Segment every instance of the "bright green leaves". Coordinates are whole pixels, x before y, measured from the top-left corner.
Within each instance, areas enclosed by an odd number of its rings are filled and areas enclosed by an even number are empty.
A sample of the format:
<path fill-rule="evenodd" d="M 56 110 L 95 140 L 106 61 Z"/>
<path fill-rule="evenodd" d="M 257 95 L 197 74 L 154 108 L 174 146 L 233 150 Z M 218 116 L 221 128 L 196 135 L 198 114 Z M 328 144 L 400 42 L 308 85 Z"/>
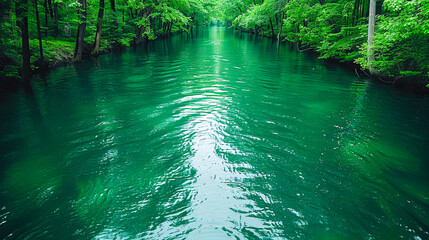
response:
<path fill-rule="evenodd" d="M 310 2 L 298 0 L 292 0 L 284 7 L 287 14 L 286 20 L 284 22 L 286 40 L 293 42 L 300 42 L 301 45 L 313 48 L 317 50 L 321 53 L 321 58 L 335 58 L 341 61 L 352 61 L 359 55 L 358 50 L 358 46 L 362 44 L 366 38 L 366 27 L 358 25 L 351 26 L 351 17 L 353 10 L 353 5 L 351 1 L 343 1 L 339 3 L 326 3 L 322 5 L 318 2 Z"/>
<path fill-rule="evenodd" d="M 152 14 L 153 17 L 160 16 L 162 20 L 163 23 L 168 22 L 175 22 L 181 25 L 186 25 L 190 19 L 187 17 L 182 13 L 178 10 L 165 4 L 161 4 L 157 6 L 154 8 L 158 11 Z"/>
<path fill-rule="evenodd" d="M 374 48 L 375 59 L 374 66 L 380 71 L 387 75 L 395 76 L 400 75 L 412 77 L 413 76 L 424 76 L 424 73 L 429 71 L 429 50 L 428 46 L 429 36 L 429 14 L 429 5 L 423 0 L 413 0 L 409 1 L 401 0 L 385 0 L 383 7 L 386 13 L 377 18 Z"/>
<path fill-rule="evenodd" d="M 193 0 L 189 0 L 189 4 L 191 9 L 190 12 L 190 21 L 195 25 L 200 25 L 211 22 L 212 21 L 211 14 L 209 14 L 213 11 L 213 7 L 209 1 Z"/>
<path fill-rule="evenodd" d="M 228 1 L 220 1 L 224 11 L 224 21 L 239 29 L 256 33 L 270 33 L 271 28 L 278 33 L 282 30 L 281 35 L 283 39 L 295 43 L 299 43 L 300 48 L 312 48 L 321 53 L 320 58 L 334 58 L 338 60 L 358 63 L 363 68 L 367 68 L 367 61 L 368 53 L 366 44 L 368 31 L 368 0 L 335 0 L 331 1 L 319 0 L 291 0 L 287 1 L 275 0 L 255 1 L 256 5 L 251 1 L 238 0 Z M 384 0 L 382 15 L 376 15 L 375 38 L 371 53 L 376 57 L 372 65 L 379 73 L 389 76 L 425 76 L 429 71 L 429 0 Z"/>
<path fill-rule="evenodd" d="M 327 23 L 325 23 L 319 19 L 318 14 L 325 15 L 326 17 L 326 12 L 322 10 L 321 4 L 310 5 L 304 3 L 300 0 L 293 0 L 285 6 L 286 16 L 284 23 L 285 30 L 286 34 L 286 40 L 293 42 L 301 41 L 305 45 L 310 45 L 314 42 L 320 43 L 326 35 L 322 32 L 327 32 Z"/>
<path fill-rule="evenodd" d="M 274 35 L 274 33 L 280 29 L 280 27 L 283 23 L 283 19 L 285 11 L 284 7 L 288 1 L 284 0 L 266 0 L 264 1 L 251 1 L 250 3 L 245 1 L 236 1 L 235 5 L 230 3 L 223 5 L 231 7 L 231 12 L 234 12 L 236 17 L 231 21 L 231 25 L 237 28 L 242 29 L 247 31 L 251 31 L 265 33 Z M 229 23 L 227 20 L 226 22 L 228 25 Z"/>
<path fill-rule="evenodd" d="M 285 0 L 267 0 L 263 1 L 257 0 L 233 0 L 235 1 L 227 0 L 222 0 L 217 3 L 219 11 L 223 12 L 220 19 L 228 25 L 232 25 L 238 28 L 241 28 L 245 30 L 252 29 L 256 26 L 260 26 L 262 24 L 268 24 L 269 19 L 279 8 L 273 3 L 286 2 Z"/>
<path fill-rule="evenodd" d="M 185 14 L 189 14 L 191 12 L 191 8 L 190 4 L 188 0 L 169 0 L 170 3 L 173 8 L 176 9 Z"/>
<path fill-rule="evenodd" d="M 317 49 L 321 54 L 321 58 L 335 58 L 341 61 L 353 61 L 360 56 L 359 50 L 359 46 L 366 40 L 366 30 L 365 26 L 359 25 L 358 26 L 346 27 L 342 27 L 339 33 L 327 33 L 325 40 L 320 41 L 322 44 Z"/>
<path fill-rule="evenodd" d="M 423 72 L 413 71 L 401 71 L 400 74 L 406 76 L 415 76 L 423 74 L 421 73 Z"/>
<path fill-rule="evenodd" d="M 262 5 L 255 5 L 257 6 L 253 6 L 245 13 L 236 18 L 233 22 L 233 26 L 245 29 L 254 29 L 254 28 L 263 24 L 269 21 L 268 17 L 270 16 L 266 13 L 267 8 L 266 10 Z"/>
<path fill-rule="evenodd" d="M 140 18 L 141 19 L 137 21 L 136 24 L 138 27 L 143 26 L 145 30 L 143 33 L 143 36 L 150 40 L 152 40 L 156 38 L 154 31 L 151 27 L 150 21 L 150 17 L 148 16 L 144 16 Z"/>

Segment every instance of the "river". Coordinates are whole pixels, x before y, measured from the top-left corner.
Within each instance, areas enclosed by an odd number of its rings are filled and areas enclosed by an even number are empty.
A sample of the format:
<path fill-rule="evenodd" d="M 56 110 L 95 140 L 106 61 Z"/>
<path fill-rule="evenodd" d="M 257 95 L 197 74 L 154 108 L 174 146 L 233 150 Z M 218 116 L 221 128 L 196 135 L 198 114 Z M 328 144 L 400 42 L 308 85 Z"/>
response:
<path fill-rule="evenodd" d="M 200 28 L 191 36 L 185 34 L 154 41 L 143 46 L 105 55 L 51 71 L 46 77 L 34 77 L 31 89 L 0 96 L 0 238 L 9 239 L 310 239 L 429 239 L 429 98 L 402 93 L 388 86 L 357 77 L 354 73 L 323 61 L 307 53 L 299 53 L 292 47 L 220 27 Z"/>

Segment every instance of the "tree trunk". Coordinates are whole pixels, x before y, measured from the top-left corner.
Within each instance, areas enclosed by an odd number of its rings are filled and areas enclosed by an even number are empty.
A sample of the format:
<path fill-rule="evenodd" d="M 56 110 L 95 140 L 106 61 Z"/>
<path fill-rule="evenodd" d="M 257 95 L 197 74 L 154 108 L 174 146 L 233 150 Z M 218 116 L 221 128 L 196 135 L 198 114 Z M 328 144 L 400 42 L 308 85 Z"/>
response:
<path fill-rule="evenodd" d="M 367 62 L 368 68 L 371 73 L 374 73 L 374 68 L 373 70 L 372 64 L 375 59 L 373 49 L 374 38 L 375 30 L 375 16 L 376 4 L 376 0 L 370 0 L 369 7 L 369 12 L 368 31 L 367 53 L 368 55 Z"/>
<path fill-rule="evenodd" d="M 38 7 L 38 1 L 36 0 L 34 2 L 35 11 L 36 15 L 37 33 L 38 31 L 39 48 L 40 54 L 41 66 L 44 67 L 44 60 L 43 51 L 42 38 L 40 24 L 39 14 Z"/>
<path fill-rule="evenodd" d="M 282 17 L 280 23 L 280 27 L 277 37 L 278 43 L 279 45 L 280 41 L 282 30 L 284 18 L 284 14 L 283 12 Z"/>
<path fill-rule="evenodd" d="M 270 18 L 270 23 L 272 34 L 273 39 L 275 35 L 272 21 L 271 16 Z"/>
<path fill-rule="evenodd" d="M 135 42 L 136 45 L 139 45 L 141 43 L 142 39 L 142 34 L 144 33 L 145 29 L 144 25 L 141 25 L 139 29 L 139 32 L 137 38 Z"/>
<path fill-rule="evenodd" d="M 171 29 L 173 24 L 173 22 L 170 22 L 169 26 L 168 24 L 168 29 L 167 33 L 170 34 L 171 33 Z"/>
<path fill-rule="evenodd" d="M 94 54 L 98 55 L 99 53 L 100 42 L 102 31 L 102 23 L 104 15 L 105 0 L 100 0 L 99 5 L 99 10 L 97 22 L 97 28 L 96 33 L 94 47 L 94 51 L 93 49 Z"/>
<path fill-rule="evenodd" d="M 54 18 L 52 6 L 52 0 L 48 0 L 49 10 L 51 18 L 52 20 Z"/>
<path fill-rule="evenodd" d="M 14 18 L 11 16 L 13 15 L 12 11 L 10 12 L 9 13 L 9 20 L 12 24 L 10 26 L 11 33 L 12 39 L 15 45 L 16 45 L 14 26 L 13 24 L 15 24 L 16 27 L 17 25 L 16 20 L 14 22 Z M 16 4 L 14 5 L 16 6 Z M 16 7 L 14 8 L 16 9 Z M 15 18 L 16 19 L 16 15 Z"/>
<path fill-rule="evenodd" d="M 275 22 L 278 27 L 279 21 L 279 15 L 277 13 L 273 16 L 275 16 Z"/>
<path fill-rule="evenodd" d="M 358 0 L 355 0 L 353 11 L 352 16 L 352 26 L 356 25 L 355 24 L 355 20 L 357 20 L 356 13 L 358 5 Z"/>
<path fill-rule="evenodd" d="M 143 33 L 144 33 L 146 29 L 144 25 L 139 26 L 138 35 L 136 39 L 135 40 L 135 44 L 138 45 L 141 43 L 143 37 Z M 146 18 L 148 16 L 148 12 L 146 11 L 142 11 L 141 13 L 141 17 L 144 18 Z"/>
<path fill-rule="evenodd" d="M 17 4 L 15 10 L 16 10 L 17 24 L 21 30 L 22 38 L 22 49 L 23 71 L 23 79 L 27 81 L 28 80 L 29 80 L 31 68 L 30 67 L 30 55 L 29 42 L 28 21 L 28 0 L 20 0 Z"/>
<path fill-rule="evenodd" d="M 58 3 L 56 2 L 54 2 L 54 23 L 55 27 L 54 28 L 54 32 L 55 36 L 58 36 L 59 34 L 58 13 Z"/>
<path fill-rule="evenodd" d="M 45 37 L 49 36 L 48 35 L 48 13 L 47 0 L 44 0 L 44 5 L 43 3 L 45 14 L 44 13 L 45 18 Z"/>
<path fill-rule="evenodd" d="M 81 61 L 82 59 L 83 48 L 84 38 L 86 27 L 86 0 L 78 0 L 81 5 L 78 9 L 78 13 L 80 21 L 80 24 L 79 24 L 77 33 L 75 50 L 74 57 L 74 61 Z"/>
<path fill-rule="evenodd" d="M 111 8 L 112 11 L 116 12 L 115 0 L 110 0 Z"/>
<path fill-rule="evenodd" d="M 130 15 L 133 20 L 134 18 L 134 16 L 132 8 L 130 6 L 129 11 L 130 9 Z"/>

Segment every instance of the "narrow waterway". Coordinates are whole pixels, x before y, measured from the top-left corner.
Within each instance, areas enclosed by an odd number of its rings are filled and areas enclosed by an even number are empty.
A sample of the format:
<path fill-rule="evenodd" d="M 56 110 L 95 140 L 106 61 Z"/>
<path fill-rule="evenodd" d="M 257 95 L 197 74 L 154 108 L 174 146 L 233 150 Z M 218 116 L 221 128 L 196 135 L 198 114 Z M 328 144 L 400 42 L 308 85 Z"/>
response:
<path fill-rule="evenodd" d="M 33 79 L 33 89 L 0 96 L 0 238 L 5 239 L 368 239 L 429 239 L 429 98 L 404 94 L 388 86 L 357 78 L 353 73 L 334 65 L 328 65 L 310 54 L 297 52 L 291 47 L 224 28 L 212 27 L 199 29 L 192 35 L 176 35 L 169 39 L 158 40 L 141 47 L 128 49 L 51 71 L 46 77 Z"/>

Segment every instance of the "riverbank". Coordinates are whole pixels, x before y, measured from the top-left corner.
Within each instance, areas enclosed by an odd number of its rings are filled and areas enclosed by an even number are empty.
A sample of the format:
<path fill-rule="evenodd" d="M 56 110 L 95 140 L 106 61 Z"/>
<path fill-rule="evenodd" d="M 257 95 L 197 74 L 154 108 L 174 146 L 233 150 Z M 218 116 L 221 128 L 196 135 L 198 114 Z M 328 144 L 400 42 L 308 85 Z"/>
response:
<path fill-rule="evenodd" d="M 298 0 L 280 1 L 254 1 L 254 4 L 235 11 L 237 5 L 232 4 L 224 5 L 228 14 L 223 17 L 224 21 L 234 28 L 265 36 L 269 36 L 297 44 L 299 52 L 311 49 L 318 52 L 321 59 L 334 59 L 340 62 L 357 64 L 369 77 L 374 78 L 384 83 L 388 83 L 402 89 L 409 89 L 413 92 L 426 93 L 429 82 L 429 28 L 429 5 L 423 0 L 401 1 L 357 1 L 353 3 L 343 2 L 311 1 L 305 2 Z"/>
<path fill-rule="evenodd" d="M 377 75 L 371 74 L 366 70 L 361 68 L 361 66 L 351 61 L 344 62 L 334 58 L 330 58 L 328 59 L 323 59 L 327 62 L 338 65 L 350 71 L 355 73 L 359 78 L 369 78 L 379 83 L 384 84 L 390 85 L 397 89 L 404 92 L 416 94 L 421 95 L 429 95 L 429 78 L 422 76 L 406 76 L 402 75 L 398 76 L 388 76 L 380 74 Z M 316 51 L 313 51 L 316 56 L 317 54 L 320 58 L 320 53 Z"/>
<path fill-rule="evenodd" d="M 44 64 L 39 59 L 39 55 L 35 55 L 31 57 L 31 75 L 46 72 L 57 67 L 74 63 L 73 59 L 75 43 L 75 38 L 59 38 L 57 39 L 49 39 L 43 41 L 44 51 Z M 13 59 L 13 57 L 2 54 L 0 64 L 0 90 L 7 91 L 15 91 L 27 83 L 22 77 L 22 68 L 17 61 Z M 119 43 L 103 39 L 101 40 L 100 55 L 116 49 L 127 47 Z M 84 44 L 83 58 L 88 58 L 96 55 L 91 54 L 92 45 L 87 42 L 91 39 L 87 38 Z M 30 41 L 30 48 L 32 52 L 37 53 L 38 44 L 36 39 Z"/>
<path fill-rule="evenodd" d="M 289 41 L 285 39 L 280 42 L 296 46 L 296 51 L 305 52 L 314 56 L 322 59 L 331 64 L 335 64 L 345 68 L 353 72 L 360 78 L 370 78 L 383 84 L 389 84 L 402 91 L 417 94 L 429 94 L 429 77 L 418 75 L 410 76 L 404 75 L 390 76 L 380 71 L 377 75 L 371 74 L 354 61 L 345 61 L 344 59 L 332 57 L 324 58 L 321 52 L 312 47 L 299 47 L 298 43 Z M 39 60 L 38 55 L 32 56 L 32 74 L 43 73 L 58 67 L 74 63 L 73 58 L 75 43 L 75 38 L 61 38 L 57 39 L 48 39 L 43 41 L 44 45 L 45 62 L 44 66 Z M 0 91 L 16 91 L 27 83 L 21 77 L 22 71 L 12 58 L 2 54 L 0 58 Z M 128 47 L 138 45 L 133 38 L 129 38 L 123 37 L 120 42 L 107 39 L 101 39 L 100 49 L 99 54 L 103 54 Z M 92 45 L 88 43 L 92 40 L 92 36 L 85 39 L 83 51 L 83 59 L 98 56 L 91 53 L 92 49 Z M 247 34 L 253 34 L 257 36 L 275 39 L 278 38 L 267 34 L 261 34 L 257 32 L 243 30 L 235 28 L 236 31 L 241 31 Z M 38 43 L 36 39 L 30 40 L 30 45 L 32 52 L 37 52 Z M 173 34 L 181 33 L 177 31 L 173 33 L 158 35 L 156 39 L 166 38 Z"/>
<path fill-rule="evenodd" d="M 77 62 L 73 60 L 76 38 L 67 38 L 49 39 L 43 41 L 45 62 L 43 64 L 39 59 L 38 53 L 31 57 L 31 73 L 30 77 L 35 74 L 45 73 L 58 67 L 75 63 Z M 5 91 L 5 92 L 16 91 L 28 84 L 28 82 L 22 78 L 22 67 L 12 57 L 2 54 L 0 58 L 0 92 Z M 93 36 L 90 37 L 85 38 L 82 56 L 83 59 L 87 59 L 93 57 L 129 47 L 137 46 L 144 43 L 146 41 L 154 41 L 152 40 L 144 39 L 141 43 L 136 43 L 134 38 L 123 37 L 120 41 L 116 41 L 108 39 L 101 39 L 100 44 L 99 54 L 92 54 L 93 45 L 89 43 L 93 40 Z M 37 39 L 30 40 L 30 48 L 32 52 L 37 53 L 38 44 Z M 158 34 L 154 40 L 167 38 L 174 34 L 181 33 L 179 31 L 167 34 Z"/>
<path fill-rule="evenodd" d="M 151 40 L 177 32 L 186 31 L 193 26 L 203 26 L 213 22 L 213 17 L 210 13 L 214 11 L 215 4 L 207 4 L 203 1 L 182 2 L 170 1 L 152 1 L 144 3 L 131 3 L 102 0 L 88 4 L 86 0 L 80 0 L 76 2 L 54 2 L 50 1 L 30 3 L 26 2 L 4 2 L 0 3 L 0 64 L 0 87 L 16 88 L 26 81 L 21 78 L 29 79 L 32 73 L 43 72 L 47 69 L 81 60 L 90 56 L 133 45 L 147 39 Z"/>
<path fill-rule="evenodd" d="M 362 67 L 362 65 L 358 64 L 356 58 L 347 58 L 340 52 L 332 54 L 327 57 L 325 52 L 319 50 L 318 45 L 303 45 L 299 42 L 288 40 L 283 34 L 279 43 L 288 44 L 299 52 L 304 52 L 313 56 L 321 59 L 330 64 L 336 64 L 356 74 L 360 78 L 369 78 L 380 83 L 390 85 L 401 91 L 421 95 L 429 95 L 429 77 L 422 74 L 414 74 L 410 71 L 404 71 L 399 75 L 394 75 L 388 72 L 379 71 L 375 74 L 371 74 L 368 70 Z M 233 27 L 235 31 L 239 31 L 248 34 L 263 38 L 270 38 L 274 41 L 278 41 L 278 35 L 274 36 L 267 30 L 259 32 L 252 29 L 249 30 Z M 351 55 L 355 54 L 357 56 L 359 52 L 347 53 Z"/>

